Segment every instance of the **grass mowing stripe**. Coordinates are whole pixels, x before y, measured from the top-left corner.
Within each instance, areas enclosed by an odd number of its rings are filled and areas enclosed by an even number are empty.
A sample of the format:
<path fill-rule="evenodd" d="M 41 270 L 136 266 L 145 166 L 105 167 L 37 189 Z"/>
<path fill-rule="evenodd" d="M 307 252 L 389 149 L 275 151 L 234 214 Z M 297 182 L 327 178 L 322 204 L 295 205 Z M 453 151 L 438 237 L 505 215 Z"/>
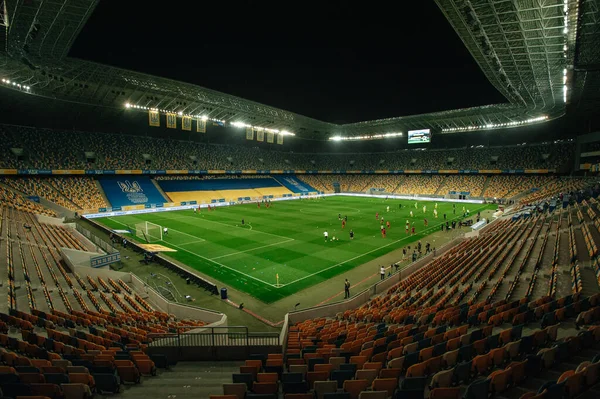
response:
<path fill-rule="evenodd" d="M 290 239 L 280 242 L 270 244 L 261 246 L 260 247 L 252 248 L 247 250 L 239 251 L 232 253 L 224 255 L 211 258 L 211 260 L 218 259 L 222 258 L 236 255 L 249 252 L 260 249 L 273 246 L 280 245 L 296 240 L 290 238 Z"/>
<path fill-rule="evenodd" d="M 253 229 L 251 225 L 250 224 L 250 229 L 243 231 L 251 231 L 254 233 L 258 233 L 272 236 L 285 239 L 287 239 L 290 237 L 286 237 L 282 236 Z M 208 219 L 201 219 L 201 220 L 226 226 L 232 228 L 241 228 L 238 226 L 216 221 Z M 173 220 L 177 220 L 186 221 L 185 223 L 190 224 L 187 220 L 189 220 L 189 217 L 180 218 L 174 217 L 172 218 L 158 218 L 156 219 Z"/>
<path fill-rule="evenodd" d="M 270 286 L 275 287 L 275 285 L 265 282 L 257 278 L 250 275 L 244 273 L 238 270 L 233 269 L 223 264 L 202 256 L 194 252 L 189 251 L 177 245 L 172 243 L 168 243 L 162 240 L 159 240 L 164 243 L 168 246 L 168 245 L 173 246 L 181 250 L 191 254 L 202 259 L 213 263 L 243 275 L 249 278 L 253 279 L 262 283 Z M 112 220 L 124 226 L 128 226 L 126 224 Z"/>
<path fill-rule="evenodd" d="M 286 201 L 278 202 L 268 209 L 251 204 L 220 208 L 214 212 L 202 212 L 201 216 L 190 211 L 175 211 L 158 214 L 151 213 L 132 216 L 116 217 L 115 221 L 122 221 L 130 224 L 145 221 L 161 224 L 206 240 L 196 246 L 192 242 L 188 245 L 181 244 L 186 240 L 175 232 L 164 239 L 164 244 L 180 250 L 166 255 L 199 271 L 230 287 L 243 291 L 266 303 L 271 303 L 371 261 L 392 251 L 425 239 L 436 248 L 436 238 L 426 239 L 436 227 L 423 227 L 423 218 L 430 218 L 430 224 L 447 214 L 448 222 L 454 219 L 462 219 L 462 208 L 474 205 L 461 203 L 437 203 L 438 219 L 433 218 L 434 201 L 369 199 L 350 197 L 337 197 L 319 201 Z M 380 220 L 373 220 L 376 213 L 392 223 L 385 240 L 380 236 Z M 404 225 L 407 220 L 420 232 L 412 236 L 405 236 Z M 331 237 L 336 236 L 340 240 L 324 243 L 323 234 L 326 229 Z M 104 218 L 98 221 L 114 228 L 121 228 L 112 220 Z M 342 229 L 338 215 L 345 216 L 349 216 L 346 228 Z M 241 219 L 252 225 L 253 229 L 239 227 Z M 428 212 L 422 214 L 420 206 L 417 210 L 415 204 L 427 206 Z M 355 239 L 350 241 L 347 234 L 351 228 L 355 233 Z M 276 274 L 284 286 L 275 289 Z M 473 219 L 479 209 L 471 212 Z M 412 209 L 413 217 L 408 214 Z"/>
<path fill-rule="evenodd" d="M 322 270 L 309 275 L 303 277 L 284 285 L 290 285 L 305 279 L 319 274 L 323 272 L 334 268 L 342 265 L 353 260 L 355 260 L 374 252 L 385 248 L 391 245 L 397 244 L 399 242 L 403 241 L 413 236 L 408 236 L 395 241 L 380 247 L 364 253 L 347 260 L 334 265 Z M 435 231 L 443 224 L 446 222 L 442 222 L 425 230 L 421 233 L 416 235 L 422 235 L 430 231 Z M 476 212 L 486 207 L 479 207 L 473 212 Z M 458 220 L 460 218 L 449 219 L 450 222 L 454 220 Z"/>

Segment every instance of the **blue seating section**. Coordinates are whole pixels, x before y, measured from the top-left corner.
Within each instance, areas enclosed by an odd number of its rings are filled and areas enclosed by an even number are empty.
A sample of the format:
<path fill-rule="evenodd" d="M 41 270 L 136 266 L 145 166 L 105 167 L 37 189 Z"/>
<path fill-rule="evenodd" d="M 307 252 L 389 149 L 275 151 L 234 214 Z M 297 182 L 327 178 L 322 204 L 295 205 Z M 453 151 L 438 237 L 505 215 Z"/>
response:
<path fill-rule="evenodd" d="M 139 176 L 105 176 L 98 179 L 109 201 L 113 207 L 119 207 L 135 205 L 139 205 L 162 204 L 168 202 L 158 190 L 149 177 Z"/>

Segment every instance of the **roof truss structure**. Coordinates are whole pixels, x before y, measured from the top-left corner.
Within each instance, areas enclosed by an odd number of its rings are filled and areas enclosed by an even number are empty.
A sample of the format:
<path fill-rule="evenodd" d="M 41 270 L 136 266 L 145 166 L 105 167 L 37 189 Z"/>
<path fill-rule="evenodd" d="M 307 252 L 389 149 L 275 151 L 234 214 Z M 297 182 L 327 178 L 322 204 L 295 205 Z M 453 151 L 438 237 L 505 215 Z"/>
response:
<path fill-rule="evenodd" d="M 600 61 L 598 54 L 598 2 L 594 0 L 435 0 L 440 8 L 491 83 L 507 98 L 508 103 L 418 115 L 391 118 L 340 125 L 329 123 L 194 85 L 67 57 L 68 51 L 97 4 L 99 0 L 4 0 L 6 27 L 5 51 L 0 53 L 0 73 L 4 78 L 30 88 L 27 93 L 107 108 L 123 109 L 124 103 L 193 115 L 201 115 L 216 119 L 294 132 L 300 135 L 320 137 L 331 135 L 363 135 L 402 132 L 412 129 L 429 128 L 442 132 L 467 131 L 475 127 L 510 127 L 519 122 L 545 116 L 551 120 L 563 116 L 571 96 L 578 102 L 585 102 L 600 82 L 597 74 L 587 72 L 583 78 L 574 66 L 575 58 L 582 65 L 597 65 Z M 567 90 L 571 79 L 575 82 L 573 94 Z"/>

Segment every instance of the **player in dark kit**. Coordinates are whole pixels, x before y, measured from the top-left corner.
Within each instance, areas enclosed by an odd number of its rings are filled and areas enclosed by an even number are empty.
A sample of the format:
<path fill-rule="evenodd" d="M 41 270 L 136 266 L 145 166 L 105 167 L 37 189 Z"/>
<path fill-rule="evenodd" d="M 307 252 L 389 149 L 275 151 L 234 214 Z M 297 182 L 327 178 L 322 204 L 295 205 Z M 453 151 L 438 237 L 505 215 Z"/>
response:
<path fill-rule="evenodd" d="M 354 233 L 353 230 L 350 230 L 349 234 L 351 241 L 354 237 Z"/>
<path fill-rule="evenodd" d="M 246 224 L 245 223 L 244 219 L 242 219 L 241 222 L 242 225 Z"/>

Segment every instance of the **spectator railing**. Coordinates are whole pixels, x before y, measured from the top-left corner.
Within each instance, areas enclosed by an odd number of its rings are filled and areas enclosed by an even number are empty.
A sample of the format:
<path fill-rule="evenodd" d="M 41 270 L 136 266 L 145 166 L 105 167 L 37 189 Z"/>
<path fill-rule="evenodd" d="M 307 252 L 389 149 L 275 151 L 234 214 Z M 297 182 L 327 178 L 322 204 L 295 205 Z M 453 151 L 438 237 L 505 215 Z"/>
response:
<path fill-rule="evenodd" d="M 148 347 L 148 354 L 166 354 L 169 359 L 174 358 L 181 360 L 244 360 L 252 354 L 281 352 L 280 332 L 250 332 L 246 326 L 196 327 L 190 328 L 190 332 L 180 332 L 168 334 L 149 334 L 148 336 L 151 340 Z"/>

